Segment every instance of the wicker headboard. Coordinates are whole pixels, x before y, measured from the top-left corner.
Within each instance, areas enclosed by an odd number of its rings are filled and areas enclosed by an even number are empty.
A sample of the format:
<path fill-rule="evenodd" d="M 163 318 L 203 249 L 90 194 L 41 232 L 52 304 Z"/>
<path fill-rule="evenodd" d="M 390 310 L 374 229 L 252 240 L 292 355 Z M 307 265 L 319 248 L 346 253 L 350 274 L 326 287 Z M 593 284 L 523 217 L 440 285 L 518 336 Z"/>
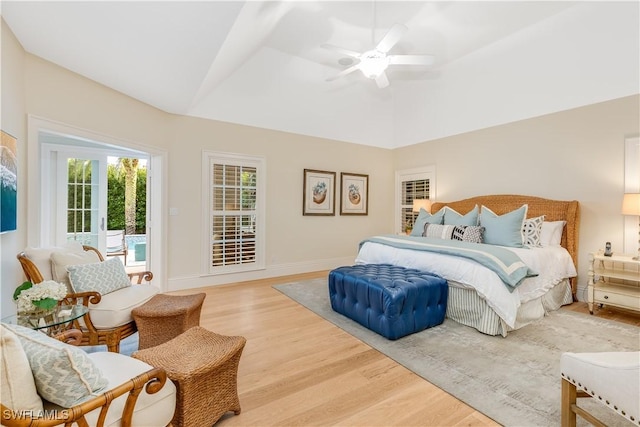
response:
<path fill-rule="evenodd" d="M 478 205 L 477 207 L 486 206 L 494 212 L 499 215 L 515 210 L 524 204 L 528 204 L 527 218 L 545 215 L 545 221 L 567 221 L 562 235 L 561 244 L 570 254 L 577 269 L 578 265 L 578 251 L 580 214 L 578 201 L 562 201 L 546 199 L 538 197 L 519 195 L 487 195 L 451 202 L 433 202 L 431 212 L 436 212 L 446 205 L 464 215 Z M 577 281 L 573 278 L 572 285 L 574 296 L 576 293 Z"/>

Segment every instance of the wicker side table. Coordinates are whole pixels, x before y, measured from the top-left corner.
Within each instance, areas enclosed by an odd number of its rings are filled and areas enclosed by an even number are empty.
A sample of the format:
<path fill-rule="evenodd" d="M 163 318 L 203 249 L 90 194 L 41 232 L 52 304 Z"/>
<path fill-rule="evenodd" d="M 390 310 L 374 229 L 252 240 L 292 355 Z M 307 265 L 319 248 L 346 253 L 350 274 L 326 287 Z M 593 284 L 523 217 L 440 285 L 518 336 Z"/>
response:
<path fill-rule="evenodd" d="M 246 342 L 243 336 L 225 336 L 217 334 L 199 326 L 196 326 L 167 342 L 156 347 L 135 352 L 132 356 L 155 367 L 162 367 L 167 372 L 167 376 L 176 384 L 177 390 L 176 410 L 172 422 L 172 426 L 211 426 L 216 422 L 228 411 L 232 411 L 237 415 L 241 411 L 237 388 L 237 374 L 240 358 Z"/>
<path fill-rule="evenodd" d="M 138 329 L 140 350 L 156 346 L 172 339 L 194 326 L 199 326 L 201 310 L 206 294 L 200 293 L 189 295 L 177 295 L 157 294 L 146 303 L 132 310 L 132 315 Z"/>

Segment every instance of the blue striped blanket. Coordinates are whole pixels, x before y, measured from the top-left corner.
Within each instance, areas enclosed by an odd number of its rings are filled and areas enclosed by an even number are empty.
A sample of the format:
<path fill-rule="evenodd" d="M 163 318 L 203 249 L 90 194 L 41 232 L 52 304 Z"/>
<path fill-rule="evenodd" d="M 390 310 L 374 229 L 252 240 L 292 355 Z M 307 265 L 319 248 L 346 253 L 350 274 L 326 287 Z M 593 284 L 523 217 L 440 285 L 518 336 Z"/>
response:
<path fill-rule="evenodd" d="M 370 237 L 360 242 L 360 248 L 366 242 L 372 242 L 391 246 L 397 248 L 424 251 L 467 258 L 477 262 L 496 273 L 504 283 L 511 293 L 525 278 L 537 276 L 536 272 L 532 270 L 513 252 L 503 247 L 492 245 L 466 242 L 455 240 L 447 240 L 435 238 L 398 235 L 381 235 Z"/>

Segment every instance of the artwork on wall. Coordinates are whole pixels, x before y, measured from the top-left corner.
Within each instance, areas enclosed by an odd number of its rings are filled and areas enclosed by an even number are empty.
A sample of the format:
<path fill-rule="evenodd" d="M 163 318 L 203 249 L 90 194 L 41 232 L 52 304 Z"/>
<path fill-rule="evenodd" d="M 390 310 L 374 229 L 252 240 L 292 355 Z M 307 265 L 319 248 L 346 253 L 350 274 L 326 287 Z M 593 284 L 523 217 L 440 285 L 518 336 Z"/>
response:
<path fill-rule="evenodd" d="M 368 215 L 368 175 L 348 173 L 341 173 L 341 192 L 340 215 Z"/>
<path fill-rule="evenodd" d="M 303 215 L 335 215 L 335 189 L 336 173 L 327 171 L 304 169 L 303 202 Z"/>
<path fill-rule="evenodd" d="M 17 139 L 3 131 L 0 131 L 1 135 L 0 152 L 0 233 L 15 231 L 17 224 Z"/>

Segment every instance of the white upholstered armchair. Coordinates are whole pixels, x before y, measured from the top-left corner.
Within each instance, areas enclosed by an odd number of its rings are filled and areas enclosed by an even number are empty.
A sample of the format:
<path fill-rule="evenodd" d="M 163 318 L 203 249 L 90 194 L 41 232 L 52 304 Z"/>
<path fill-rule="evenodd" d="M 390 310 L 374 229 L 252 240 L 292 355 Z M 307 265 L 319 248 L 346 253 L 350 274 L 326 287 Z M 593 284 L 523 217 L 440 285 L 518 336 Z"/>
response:
<path fill-rule="evenodd" d="M 121 426 L 144 425 L 165 426 L 170 423 L 175 410 L 176 388 L 172 381 L 167 381 L 166 372 L 160 368 L 155 368 L 141 361 L 124 355 L 108 352 L 87 353 L 66 343 L 80 341 L 82 333 L 76 330 L 67 331 L 55 340 L 40 332 L 15 325 L 1 324 L 0 329 L 0 348 L 1 424 L 8 426 L 55 426 L 59 425 L 98 426 Z"/>
<path fill-rule="evenodd" d="M 149 300 L 159 292 L 159 288 L 149 283 L 153 276 L 151 272 L 147 271 L 126 274 L 121 261 L 117 258 L 111 258 L 106 261 L 100 252 L 93 247 L 72 243 L 63 247 L 43 248 L 27 248 L 17 256 L 26 276 L 34 285 L 45 280 L 53 280 L 67 284 L 69 292 L 61 304 L 82 304 L 89 308 L 88 314 L 73 323 L 72 327 L 82 330 L 83 334 L 81 345 L 106 345 L 109 351 L 118 353 L 121 340 L 134 334 L 137 330 L 131 311 Z"/>

